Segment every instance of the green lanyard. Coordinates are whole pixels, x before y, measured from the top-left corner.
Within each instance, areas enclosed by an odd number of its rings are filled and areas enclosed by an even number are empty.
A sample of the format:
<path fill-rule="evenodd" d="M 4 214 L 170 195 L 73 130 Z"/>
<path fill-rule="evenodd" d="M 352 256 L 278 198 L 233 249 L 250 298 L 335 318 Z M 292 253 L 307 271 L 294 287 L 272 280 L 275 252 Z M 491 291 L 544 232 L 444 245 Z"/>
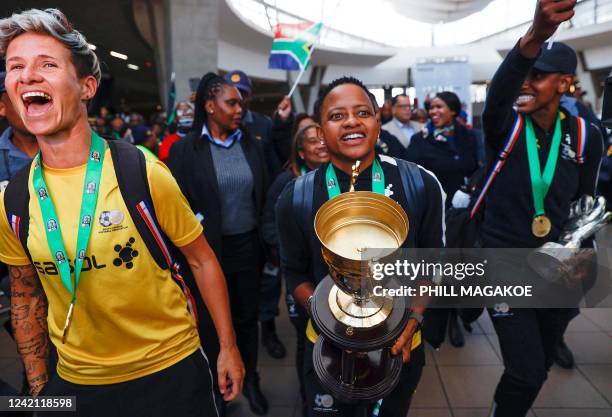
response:
<path fill-rule="evenodd" d="M 71 320 L 73 308 L 76 301 L 76 292 L 84 259 L 90 236 L 97 202 L 105 150 L 105 141 L 92 130 L 92 139 L 86 171 L 81 206 L 74 264 L 74 284 L 71 275 L 70 266 L 62 237 L 61 229 L 55 207 L 42 175 L 41 153 L 39 152 L 34 159 L 33 186 L 37 194 L 45 227 L 48 245 L 60 274 L 62 282 L 71 295 L 71 302 L 64 330 L 63 344 Z"/>
<path fill-rule="evenodd" d="M 558 113 L 556 120 L 552 141 L 545 167 L 543 173 L 541 170 L 537 146 L 537 141 L 532 122 L 530 117 L 526 117 L 526 134 L 527 150 L 531 181 L 535 212 L 535 216 L 539 216 L 545 214 L 544 205 L 544 200 L 552 181 L 557 163 L 561 139 L 561 127 L 560 114 Z"/>
<path fill-rule="evenodd" d="M 301 168 L 300 166 L 300 171 L 301 175 L 305 175 L 307 172 L 306 168 L 303 165 Z"/>
<path fill-rule="evenodd" d="M 372 167 L 372 191 L 379 194 L 385 195 L 385 182 L 384 173 L 377 159 L 374 159 Z M 329 200 L 341 194 L 341 192 L 335 170 L 331 162 L 329 164 L 326 173 L 326 183 Z"/>

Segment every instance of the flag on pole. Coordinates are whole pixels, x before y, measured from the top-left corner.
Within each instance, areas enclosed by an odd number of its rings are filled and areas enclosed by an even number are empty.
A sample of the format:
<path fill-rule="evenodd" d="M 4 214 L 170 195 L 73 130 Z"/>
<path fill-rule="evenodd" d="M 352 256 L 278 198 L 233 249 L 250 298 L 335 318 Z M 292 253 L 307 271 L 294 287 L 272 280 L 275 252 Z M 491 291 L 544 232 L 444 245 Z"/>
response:
<path fill-rule="evenodd" d="M 318 38 L 323 25 L 321 21 L 317 23 L 281 24 L 276 25 L 274 31 L 274 38 L 269 59 L 269 69 L 296 70 L 305 70 L 309 64 L 310 52 Z"/>
<path fill-rule="evenodd" d="M 175 116 L 175 111 L 174 111 L 176 95 L 175 76 L 175 72 L 172 72 L 171 77 L 169 93 L 168 98 L 166 111 L 167 115 L 167 126 L 173 123 Z"/>

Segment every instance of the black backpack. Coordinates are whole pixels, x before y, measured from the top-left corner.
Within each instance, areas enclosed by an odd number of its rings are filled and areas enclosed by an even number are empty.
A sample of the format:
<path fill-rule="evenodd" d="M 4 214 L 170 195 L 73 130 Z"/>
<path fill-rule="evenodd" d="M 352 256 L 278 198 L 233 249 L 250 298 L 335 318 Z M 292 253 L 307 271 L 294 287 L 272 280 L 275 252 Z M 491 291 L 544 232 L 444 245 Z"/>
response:
<path fill-rule="evenodd" d="M 120 191 L 132 220 L 151 255 L 160 268 L 170 270 L 173 279 L 179 284 L 187 299 L 188 306 L 197 322 L 197 313 L 195 307 L 195 302 L 180 272 L 180 263 L 175 260 L 176 249 L 160 227 L 156 217 L 147 178 L 146 160 L 142 152 L 132 145 L 126 142 L 109 139 L 108 143 Z M 18 172 L 11 180 L 6 188 L 4 201 L 6 213 L 9 219 L 9 224 L 18 238 L 28 258 L 32 261 L 27 245 L 29 229 L 29 202 L 30 198 L 28 187 L 30 164 Z"/>

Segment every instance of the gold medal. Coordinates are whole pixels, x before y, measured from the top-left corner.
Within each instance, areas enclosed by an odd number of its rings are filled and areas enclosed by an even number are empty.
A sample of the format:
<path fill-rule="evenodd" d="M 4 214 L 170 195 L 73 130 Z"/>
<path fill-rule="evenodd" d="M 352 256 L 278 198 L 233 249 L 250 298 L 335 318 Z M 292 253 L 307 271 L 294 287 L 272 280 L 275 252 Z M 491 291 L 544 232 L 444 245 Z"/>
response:
<path fill-rule="evenodd" d="M 71 303 L 67 314 L 65 324 L 63 329 L 62 344 L 64 344 L 67 336 L 68 330 L 71 324 L 74 307 L 74 303 Z"/>
<path fill-rule="evenodd" d="M 551 223 L 549 218 L 545 215 L 538 215 L 534 217 L 532 223 L 532 227 L 531 225 L 533 235 L 541 238 L 546 236 L 550 233 L 551 229 Z"/>

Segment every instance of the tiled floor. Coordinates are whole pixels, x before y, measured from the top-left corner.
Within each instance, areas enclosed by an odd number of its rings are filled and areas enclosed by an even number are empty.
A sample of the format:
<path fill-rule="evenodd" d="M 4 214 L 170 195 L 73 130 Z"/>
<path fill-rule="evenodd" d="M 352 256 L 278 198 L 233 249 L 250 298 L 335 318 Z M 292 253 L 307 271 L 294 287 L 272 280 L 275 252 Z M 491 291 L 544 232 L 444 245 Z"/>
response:
<path fill-rule="evenodd" d="M 486 417 L 495 387 L 503 369 L 496 336 L 487 315 L 483 315 L 476 324 L 473 333 L 466 336 L 466 345 L 460 349 L 444 344 L 437 352 L 428 347 L 427 362 L 408 417 Z M 566 335 L 566 341 L 574 352 L 577 364 L 576 369 L 569 371 L 553 367 L 529 417 L 612 417 L 612 313 L 612 309 L 583 309 L 581 315 L 572 322 Z M 295 333 L 288 320 L 280 318 L 278 322 L 278 333 L 289 349 L 286 359 L 276 360 L 269 357 L 264 349 L 260 349 L 260 370 L 263 390 L 270 402 L 269 417 L 300 417 L 297 387 L 297 376 L 293 364 L 295 349 Z M 14 344 L 2 327 L 0 333 L 0 377 L 15 387 L 20 387 L 22 369 Z M 244 397 L 229 406 L 228 417 L 252 417 Z"/>

